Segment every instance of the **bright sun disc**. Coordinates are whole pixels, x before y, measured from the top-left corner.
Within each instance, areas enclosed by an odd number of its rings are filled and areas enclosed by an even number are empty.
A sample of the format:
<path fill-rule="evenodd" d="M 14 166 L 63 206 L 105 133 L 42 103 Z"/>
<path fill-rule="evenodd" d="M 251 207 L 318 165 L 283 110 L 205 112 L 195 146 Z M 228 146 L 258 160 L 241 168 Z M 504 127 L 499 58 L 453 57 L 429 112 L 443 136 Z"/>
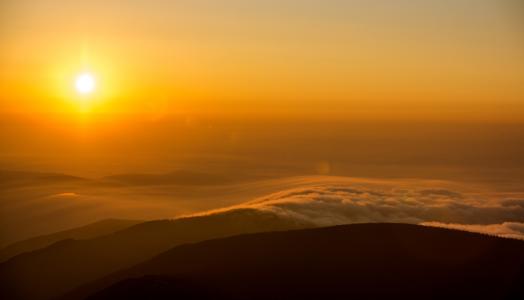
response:
<path fill-rule="evenodd" d="M 93 92 L 95 88 L 96 84 L 94 77 L 90 74 L 89 73 L 85 73 L 80 75 L 79 75 L 76 80 L 75 86 L 77 91 L 82 94 L 88 94 Z"/>

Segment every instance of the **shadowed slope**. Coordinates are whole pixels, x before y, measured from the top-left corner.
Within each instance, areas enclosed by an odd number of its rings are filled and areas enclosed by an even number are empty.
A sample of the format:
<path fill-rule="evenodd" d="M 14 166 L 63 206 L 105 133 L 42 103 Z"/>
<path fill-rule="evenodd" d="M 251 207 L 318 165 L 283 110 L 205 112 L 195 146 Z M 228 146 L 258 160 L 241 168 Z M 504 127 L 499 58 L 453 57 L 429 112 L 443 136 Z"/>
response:
<path fill-rule="evenodd" d="M 32 251 L 46 247 L 52 244 L 65 239 L 89 239 L 109 234 L 137 224 L 144 221 L 130 220 L 107 219 L 84 226 L 47 235 L 44 235 L 21 241 L 10 245 L 0 250 L 0 262 L 4 262 L 10 258 L 23 253 Z"/>
<path fill-rule="evenodd" d="M 76 287 L 112 273 L 123 268 L 127 268 L 144 261 L 170 248 L 184 243 L 193 242 L 245 233 L 280 230 L 294 228 L 301 228 L 308 226 L 288 219 L 280 218 L 270 213 L 263 213 L 248 209 L 243 209 L 220 214 L 167 221 L 156 221 L 139 224 L 113 234 L 89 240 L 64 240 L 41 250 L 20 255 L 0 265 L 0 295 L 7 299 L 49 299 L 60 295 Z"/>
<path fill-rule="evenodd" d="M 202 242 L 197 244 L 179 246 L 127 271 L 118 273 L 69 294 L 69 299 L 79 299 L 97 291 L 88 299 L 163 299 L 177 296 L 189 299 L 353 299 L 385 297 L 420 299 L 434 298 L 447 299 L 461 297 L 465 299 L 486 298 L 493 299 L 520 298 L 524 297 L 524 242 L 452 230 L 400 224 L 360 224 L 317 229 L 256 234 Z"/>

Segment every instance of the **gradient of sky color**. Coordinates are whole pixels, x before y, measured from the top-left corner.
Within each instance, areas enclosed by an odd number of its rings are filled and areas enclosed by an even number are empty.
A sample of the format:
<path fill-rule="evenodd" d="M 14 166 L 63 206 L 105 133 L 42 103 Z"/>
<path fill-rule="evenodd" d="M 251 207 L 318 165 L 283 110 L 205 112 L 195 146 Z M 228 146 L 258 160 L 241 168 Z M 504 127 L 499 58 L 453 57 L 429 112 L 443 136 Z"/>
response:
<path fill-rule="evenodd" d="M 95 112 L 138 112 L 165 113 L 182 111 L 203 112 L 234 112 L 239 111 L 307 113 L 336 113 L 343 116 L 366 115 L 382 118 L 437 118 L 521 120 L 524 115 L 524 22 L 523 6 L 516 0 L 487 0 L 363 1 L 263 0 L 242 1 L 180 0 L 176 1 L 146 0 L 123 1 L 7 0 L 0 3 L 0 108 L 2 112 L 69 112 L 77 110 L 79 100 L 73 89 L 74 76 L 84 70 L 92 71 L 98 77 L 99 87 L 90 104 Z"/>

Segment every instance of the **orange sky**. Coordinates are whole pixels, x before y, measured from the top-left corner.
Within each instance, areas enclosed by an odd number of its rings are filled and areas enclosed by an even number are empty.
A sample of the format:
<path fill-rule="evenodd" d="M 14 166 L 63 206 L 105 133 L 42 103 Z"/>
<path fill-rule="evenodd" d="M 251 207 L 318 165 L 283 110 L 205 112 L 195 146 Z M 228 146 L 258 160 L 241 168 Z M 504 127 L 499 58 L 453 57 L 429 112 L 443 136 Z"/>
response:
<path fill-rule="evenodd" d="M 0 86 L 1 112 L 36 113 L 49 112 L 72 113 L 85 112 L 118 113 L 122 112 L 164 114 L 185 111 L 198 113 L 217 112 L 227 113 L 246 112 L 313 114 L 386 118 L 434 118 L 500 120 L 521 120 L 524 115 L 524 35 L 518 0 L 495 1 L 482 0 L 440 1 L 344 1 L 242 1 L 124 1 L 6 0 L 0 4 Z M 74 77 L 87 69 L 97 77 L 97 90 L 84 105 L 74 89 Z"/>

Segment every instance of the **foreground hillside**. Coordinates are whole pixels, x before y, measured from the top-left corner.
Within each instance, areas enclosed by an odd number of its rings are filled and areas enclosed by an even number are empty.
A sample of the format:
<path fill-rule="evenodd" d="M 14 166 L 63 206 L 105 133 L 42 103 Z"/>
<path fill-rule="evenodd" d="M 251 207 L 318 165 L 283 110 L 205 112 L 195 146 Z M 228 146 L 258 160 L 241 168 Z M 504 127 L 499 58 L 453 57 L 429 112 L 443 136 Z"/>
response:
<path fill-rule="evenodd" d="M 325 228 L 246 235 L 179 246 L 126 271 L 122 271 L 83 287 L 68 295 L 67 299 L 81 299 L 90 295 L 89 299 L 251 299 L 296 299 L 305 298 L 328 299 L 355 299 L 385 297 L 419 299 L 436 298 L 441 299 L 462 297 L 466 299 L 484 298 L 495 299 L 524 299 L 524 242 L 452 230 L 401 224 L 361 224 Z"/>

